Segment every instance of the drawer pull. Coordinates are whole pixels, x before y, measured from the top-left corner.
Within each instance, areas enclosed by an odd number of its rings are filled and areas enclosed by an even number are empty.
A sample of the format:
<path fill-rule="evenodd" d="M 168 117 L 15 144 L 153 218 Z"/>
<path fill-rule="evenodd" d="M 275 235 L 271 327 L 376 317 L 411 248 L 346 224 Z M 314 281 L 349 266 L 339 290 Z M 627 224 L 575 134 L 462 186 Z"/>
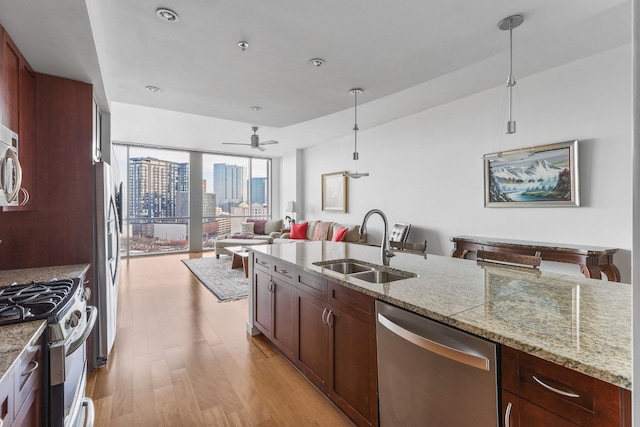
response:
<path fill-rule="evenodd" d="M 539 379 L 534 375 L 535 376 L 532 376 L 533 380 L 537 382 L 538 384 L 551 391 L 564 396 L 574 398 L 578 398 L 581 396 L 579 395 L 574 393 L 561 390 L 558 389 L 548 385 Z"/>
<path fill-rule="evenodd" d="M 327 313 L 327 311 L 326 306 L 323 310 L 321 317 L 322 323 L 326 325 L 327 323 L 326 319 L 325 321 L 325 316 Z"/>
<path fill-rule="evenodd" d="M 511 427 L 510 418 L 512 408 L 512 404 L 513 403 L 509 402 L 506 408 L 505 413 L 504 423 L 505 427 Z"/>
<path fill-rule="evenodd" d="M 31 374 L 33 372 L 38 369 L 39 365 L 37 361 L 31 361 L 28 366 L 30 365 L 34 365 L 29 369 L 28 369 L 21 374 L 22 377 L 27 376 Z"/>
<path fill-rule="evenodd" d="M 281 268 L 280 273 L 285 275 L 289 273 L 288 270 L 284 269 L 282 269 Z"/>
<path fill-rule="evenodd" d="M 257 260 L 256 261 L 257 263 L 263 266 L 267 266 L 268 264 L 268 263 L 263 261 Z"/>

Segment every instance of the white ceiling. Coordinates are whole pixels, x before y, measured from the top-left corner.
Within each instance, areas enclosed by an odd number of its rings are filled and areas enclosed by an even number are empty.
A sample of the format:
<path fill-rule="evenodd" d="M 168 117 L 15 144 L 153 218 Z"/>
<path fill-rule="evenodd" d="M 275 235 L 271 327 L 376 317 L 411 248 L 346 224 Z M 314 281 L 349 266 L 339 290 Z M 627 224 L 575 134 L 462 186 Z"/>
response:
<path fill-rule="evenodd" d="M 36 71 L 93 83 L 102 108 L 108 111 L 111 101 L 242 122 L 249 140 L 249 124 L 284 129 L 272 133 L 284 135 L 288 130 L 303 127 L 311 131 L 323 126 L 325 118 L 353 108 L 353 97 L 347 92 L 356 86 L 366 90 L 359 98 L 359 117 L 368 116 L 368 125 L 380 124 L 505 83 L 508 72 L 508 33 L 497 29 L 498 21 L 512 14 L 523 14 L 526 22 L 514 31 L 514 74 L 518 78 L 631 42 L 631 0 L 444 0 L 334 0 L 312 1 L 288 0 L 169 0 L 163 3 L 147 0 L 1 0 L 0 21 Z M 175 10 L 181 18 L 175 23 L 164 23 L 154 13 L 159 6 Z M 327 62 L 320 68 L 311 67 L 309 60 L 318 56 Z M 163 91 L 155 95 L 145 90 L 146 85 L 158 86 Z M 251 45 L 244 53 L 236 44 L 243 39 Z M 338 135 L 348 134 L 351 127 L 344 127 Z M 257 113 L 250 109 L 254 104 L 263 108 Z M 261 134 L 262 139 L 273 139 L 270 135 Z"/>

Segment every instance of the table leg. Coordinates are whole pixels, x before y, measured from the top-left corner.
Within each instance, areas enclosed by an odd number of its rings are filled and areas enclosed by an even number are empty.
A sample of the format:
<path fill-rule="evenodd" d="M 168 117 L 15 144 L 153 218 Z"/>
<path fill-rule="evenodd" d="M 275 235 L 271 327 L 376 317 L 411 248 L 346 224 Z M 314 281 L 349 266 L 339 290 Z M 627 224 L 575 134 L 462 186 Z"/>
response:
<path fill-rule="evenodd" d="M 467 255 L 469 251 L 465 249 L 460 249 L 454 248 L 451 253 L 451 257 L 460 258 L 464 259 L 466 255 Z"/>
<path fill-rule="evenodd" d="M 248 257 L 242 257 L 242 264 L 245 276 L 245 278 L 248 278 L 248 266 L 249 262 L 248 261 Z"/>
<path fill-rule="evenodd" d="M 586 278 L 602 279 L 601 278 L 601 272 L 599 267 L 597 266 L 593 267 L 589 267 L 585 265 L 580 265 L 581 271 Z"/>
<path fill-rule="evenodd" d="M 234 269 L 243 267 L 243 263 L 242 258 L 241 256 L 236 254 L 237 253 L 233 253 L 232 256 L 232 261 L 231 268 Z"/>

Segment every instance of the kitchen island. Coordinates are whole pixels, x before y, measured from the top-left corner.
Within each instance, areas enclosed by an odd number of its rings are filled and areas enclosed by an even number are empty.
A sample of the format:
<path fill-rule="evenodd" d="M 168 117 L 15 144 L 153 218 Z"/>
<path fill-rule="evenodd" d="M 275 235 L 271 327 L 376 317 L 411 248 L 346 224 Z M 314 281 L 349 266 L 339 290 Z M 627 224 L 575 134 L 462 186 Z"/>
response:
<path fill-rule="evenodd" d="M 348 288 L 497 343 L 627 390 L 632 388 L 631 326 L 632 320 L 632 292 L 631 285 L 532 270 L 518 270 L 499 266 L 481 265 L 475 261 L 432 255 L 425 259 L 421 256 L 399 253 L 391 259 L 390 268 L 412 273 L 417 276 L 388 283 L 370 283 L 348 274 L 342 274 L 315 264 L 335 260 L 355 260 L 380 265 L 380 248 L 363 245 L 320 241 L 281 245 L 272 245 L 252 248 L 254 256 L 280 263 L 279 267 L 336 283 Z M 255 332 L 253 312 L 249 312 L 249 332 Z M 250 307 L 254 307 L 256 295 L 251 295 Z M 323 314 L 323 323 L 329 318 Z"/>
<path fill-rule="evenodd" d="M 360 260 L 380 265 L 380 248 L 355 244 L 327 242 L 307 242 L 295 244 L 254 247 L 253 251 L 260 252 L 294 265 L 301 270 L 322 275 L 326 278 L 379 299 L 457 328 L 630 390 L 632 365 L 631 350 L 632 294 L 631 285 L 532 270 L 528 272 L 500 267 L 478 265 L 475 261 L 432 255 L 425 259 L 420 256 L 400 253 L 391 259 L 390 267 L 414 273 L 418 276 L 385 284 L 370 283 L 314 265 L 314 262 L 344 259 Z"/>

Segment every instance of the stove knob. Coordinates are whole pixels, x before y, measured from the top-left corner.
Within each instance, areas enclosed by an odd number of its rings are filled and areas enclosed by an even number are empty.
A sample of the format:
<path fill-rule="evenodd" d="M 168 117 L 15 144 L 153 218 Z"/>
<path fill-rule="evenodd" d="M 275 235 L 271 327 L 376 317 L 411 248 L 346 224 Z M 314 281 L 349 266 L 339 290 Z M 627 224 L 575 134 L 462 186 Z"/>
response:
<path fill-rule="evenodd" d="M 67 326 L 68 328 L 70 327 L 74 328 L 78 326 L 79 322 L 79 318 L 77 314 L 78 313 L 80 312 L 76 311 L 72 313 L 71 314 L 67 322 Z"/>

